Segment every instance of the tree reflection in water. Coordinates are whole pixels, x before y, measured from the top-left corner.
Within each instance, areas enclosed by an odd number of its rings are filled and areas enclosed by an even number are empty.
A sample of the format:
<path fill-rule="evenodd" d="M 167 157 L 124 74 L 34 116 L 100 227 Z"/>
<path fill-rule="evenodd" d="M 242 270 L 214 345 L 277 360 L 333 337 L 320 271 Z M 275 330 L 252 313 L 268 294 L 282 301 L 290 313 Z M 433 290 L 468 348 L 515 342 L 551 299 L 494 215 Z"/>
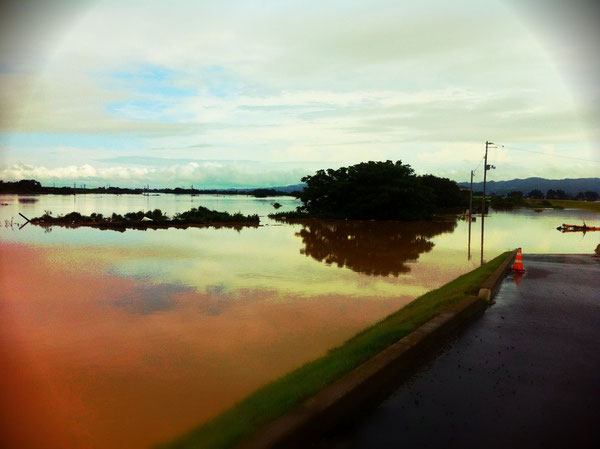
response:
<path fill-rule="evenodd" d="M 326 264 L 335 264 L 339 267 L 346 267 L 360 273 L 381 276 L 397 275 L 410 272 L 410 267 L 405 263 L 416 261 L 421 253 L 430 251 L 435 245 L 429 239 L 443 233 L 453 232 L 456 227 L 456 221 L 394 222 L 302 220 L 294 222 L 302 224 L 303 228 L 295 234 L 303 239 L 304 247 L 300 252 Z"/>

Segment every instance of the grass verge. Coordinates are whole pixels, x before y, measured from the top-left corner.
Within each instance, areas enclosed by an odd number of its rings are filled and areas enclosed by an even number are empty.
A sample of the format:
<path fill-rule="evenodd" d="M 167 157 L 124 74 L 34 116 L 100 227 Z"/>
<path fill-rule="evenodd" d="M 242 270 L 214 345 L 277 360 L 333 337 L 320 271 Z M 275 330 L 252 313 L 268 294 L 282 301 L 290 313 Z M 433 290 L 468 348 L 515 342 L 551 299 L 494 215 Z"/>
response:
<path fill-rule="evenodd" d="M 459 302 L 470 294 L 477 294 L 480 286 L 501 264 L 512 252 L 505 252 L 483 266 L 457 278 L 449 283 L 416 299 L 403 308 L 356 335 L 342 345 L 331 350 L 324 356 L 306 364 L 261 388 L 219 416 L 171 442 L 160 446 L 164 449 L 203 448 L 220 449 L 229 448 L 242 439 L 249 436 L 265 423 L 282 415 L 332 382 L 346 374 L 439 313 L 448 307 Z"/>
<path fill-rule="evenodd" d="M 581 201 L 573 200 L 544 200 L 552 205 L 549 207 L 567 208 L 571 208 L 587 210 L 600 213 L 600 202 Z M 544 207 L 544 205 L 540 205 L 543 200 L 534 200 L 528 199 L 524 201 L 526 201 L 530 207 Z"/>

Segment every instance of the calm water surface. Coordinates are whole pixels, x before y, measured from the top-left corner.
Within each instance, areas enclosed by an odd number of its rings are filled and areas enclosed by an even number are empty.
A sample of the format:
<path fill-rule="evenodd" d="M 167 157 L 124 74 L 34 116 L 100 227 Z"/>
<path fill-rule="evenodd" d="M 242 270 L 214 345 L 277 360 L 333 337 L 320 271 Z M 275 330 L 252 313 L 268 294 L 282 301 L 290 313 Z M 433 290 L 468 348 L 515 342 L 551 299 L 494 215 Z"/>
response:
<path fill-rule="evenodd" d="M 172 438 L 224 410 L 261 385 L 314 358 L 419 296 L 480 265 L 480 221 L 471 226 L 471 251 L 468 247 L 468 223 L 450 219 L 424 223 L 391 223 L 312 221 L 306 224 L 283 224 L 267 219 L 275 201 L 292 211 L 298 203 L 292 198 L 257 198 L 236 196 L 177 196 L 101 195 L 49 196 L 32 197 L 0 196 L 1 251 L 0 268 L 0 385 L 1 447 L 40 448 L 147 448 Z M 87 228 L 46 230 L 24 223 L 18 212 L 32 218 L 50 209 L 55 215 L 76 210 L 85 214 L 96 212 L 107 214 L 159 208 L 170 215 L 200 205 L 213 209 L 261 215 L 261 227 L 241 230 L 202 228 L 115 232 Z M 486 219 L 484 259 L 489 260 L 501 252 L 519 246 L 527 253 L 591 253 L 600 241 L 599 234 L 561 234 L 554 228 L 564 222 L 600 224 L 598 214 L 576 210 L 494 213 Z"/>

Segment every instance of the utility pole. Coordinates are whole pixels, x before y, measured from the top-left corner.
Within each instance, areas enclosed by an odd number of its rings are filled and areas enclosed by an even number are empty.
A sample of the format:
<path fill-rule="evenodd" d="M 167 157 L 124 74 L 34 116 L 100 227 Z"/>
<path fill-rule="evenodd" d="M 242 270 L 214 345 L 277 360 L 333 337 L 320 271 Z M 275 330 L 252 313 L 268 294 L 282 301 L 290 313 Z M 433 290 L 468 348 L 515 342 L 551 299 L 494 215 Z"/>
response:
<path fill-rule="evenodd" d="M 491 169 L 497 168 L 493 165 L 489 165 L 487 164 L 488 152 L 488 148 L 498 148 L 494 143 L 486 141 L 486 148 L 484 160 L 484 174 L 483 187 L 482 210 L 482 218 L 484 214 L 485 216 L 485 205 L 486 183 L 486 179 L 487 171 Z M 472 179 L 471 177 L 471 181 L 472 183 Z"/>
<path fill-rule="evenodd" d="M 482 202 L 481 227 L 481 264 L 483 265 L 484 236 L 484 227 L 485 209 L 486 187 L 486 179 L 487 171 L 491 169 L 495 169 L 496 167 L 492 165 L 487 165 L 488 151 L 489 148 L 497 148 L 493 142 L 486 141 L 486 147 L 484 161 L 484 169 L 483 192 Z"/>
<path fill-rule="evenodd" d="M 483 224 L 483 218 L 485 214 L 485 204 L 486 184 L 487 164 L 488 150 L 490 142 L 486 141 L 485 144 L 486 146 L 484 160 L 484 171 L 483 186 L 482 207 L 482 226 Z"/>
<path fill-rule="evenodd" d="M 480 260 L 480 264 L 483 265 L 484 261 L 484 229 L 485 207 L 486 181 L 487 162 L 489 143 L 490 142 L 486 141 L 486 147 L 484 161 L 484 169 L 483 192 L 482 201 L 481 224 L 481 239 Z"/>

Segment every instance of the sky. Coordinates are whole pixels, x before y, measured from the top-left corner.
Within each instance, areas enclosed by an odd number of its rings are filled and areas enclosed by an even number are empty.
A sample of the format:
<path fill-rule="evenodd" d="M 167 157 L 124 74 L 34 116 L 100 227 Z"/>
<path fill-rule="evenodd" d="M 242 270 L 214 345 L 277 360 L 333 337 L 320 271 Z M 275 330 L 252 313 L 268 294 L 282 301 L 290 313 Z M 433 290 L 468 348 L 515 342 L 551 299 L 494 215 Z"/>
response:
<path fill-rule="evenodd" d="M 600 10 L 594 0 L 422 0 L 359 0 L 172 1 L 10 0 L 0 5 L 0 180 L 36 179 L 47 185 L 129 186 L 218 188 L 276 186 L 300 183 L 300 178 L 321 168 L 335 168 L 370 160 L 400 160 L 411 165 L 418 174 L 428 173 L 466 182 L 474 169 L 476 181 L 481 180 L 486 139 L 497 144 L 489 153 L 489 163 L 495 165 L 487 179 L 502 180 L 537 176 L 555 179 L 599 176 L 600 168 L 600 54 L 597 47 Z"/>

